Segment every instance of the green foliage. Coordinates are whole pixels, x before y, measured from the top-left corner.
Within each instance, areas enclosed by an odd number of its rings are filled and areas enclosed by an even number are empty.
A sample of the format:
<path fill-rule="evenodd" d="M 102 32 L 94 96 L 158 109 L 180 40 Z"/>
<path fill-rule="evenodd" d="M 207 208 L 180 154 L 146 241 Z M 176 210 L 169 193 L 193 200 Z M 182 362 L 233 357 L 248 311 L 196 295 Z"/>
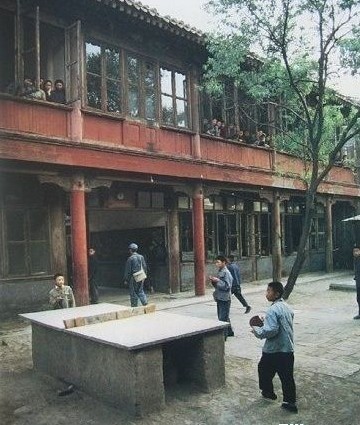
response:
<path fill-rule="evenodd" d="M 329 78 L 337 71 L 341 54 L 343 66 L 356 73 L 360 64 L 360 19 L 360 0 L 211 0 L 208 6 L 216 11 L 217 16 L 222 16 L 226 29 L 225 35 L 213 37 L 210 42 L 211 57 L 206 67 L 206 88 L 211 91 L 224 77 L 232 77 L 247 97 L 256 102 L 263 103 L 270 100 L 277 105 L 278 123 L 274 140 L 276 148 L 295 154 L 306 161 L 302 178 L 306 184 L 304 220 L 296 258 L 289 276 L 284 295 L 286 299 L 291 292 L 304 262 L 306 248 L 310 235 L 312 212 L 318 187 L 329 172 L 346 142 L 360 134 L 360 106 L 334 93 L 329 87 Z M 261 60 L 245 54 L 248 48 L 259 56 Z M 276 170 L 286 174 L 292 170 Z"/>
<path fill-rule="evenodd" d="M 211 0 L 208 4 L 223 20 L 223 32 L 209 37 L 209 49 L 210 57 L 205 67 L 205 87 L 208 92 L 219 94 L 223 88 L 222 83 L 224 77 L 231 78 L 252 103 L 269 101 L 276 102 L 278 112 L 287 124 L 281 128 L 276 128 L 275 144 L 278 148 L 312 161 L 319 161 L 324 165 L 328 164 L 346 141 L 346 133 L 356 130 L 358 124 L 357 120 L 341 137 L 338 128 L 346 129 L 357 110 L 347 116 L 343 112 L 344 104 L 328 86 L 328 81 L 337 64 L 341 51 L 343 55 L 343 65 L 347 64 L 355 73 L 360 62 L 360 30 L 356 27 L 359 23 L 360 5 L 359 1 L 331 0 Z M 249 53 L 252 49 L 256 50 L 261 59 Z"/>

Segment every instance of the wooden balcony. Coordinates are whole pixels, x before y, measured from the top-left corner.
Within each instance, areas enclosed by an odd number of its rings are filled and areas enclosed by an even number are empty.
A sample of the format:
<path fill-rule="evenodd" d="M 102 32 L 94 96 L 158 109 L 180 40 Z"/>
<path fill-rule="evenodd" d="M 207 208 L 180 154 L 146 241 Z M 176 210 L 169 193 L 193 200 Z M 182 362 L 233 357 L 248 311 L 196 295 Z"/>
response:
<path fill-rule="evenodd" d="M 43 136 L 66 138 L 68 133 L 70 107 L 64 105 L 52 104 L 48 102 L 40 101 L 34 101 L 26 99 L 15 98 L 11 96 L 0 95 L 0 129 L 22 133 L 35 134 Z"/>
<path fill-rule="evenodd" d="M 268 188 L 280 188 L 294 190 L 304 190 L 305 163 L 299 158 L 267 148 L 257 147 L 205 135 L 200 138 L 200 157 L 193 156 L 194 133 L 184 130 L 161 128 L 154 124 L 127 120 L 119 116 L 112 116 L 100 112 L 80 110 L 68 106 L 16 98 L 8 95 L 0 95 L 0 159 L 18 160 L 78 167 L 90 167 L 94 169 L 146 173 L 171 177 L 223 182 Z M 355 181 L 355 175 L 351 169 L 342 167 L 334 167 L 320 188 L 320 192 L 351 196 L 360 196 L 360 190 Z"/>

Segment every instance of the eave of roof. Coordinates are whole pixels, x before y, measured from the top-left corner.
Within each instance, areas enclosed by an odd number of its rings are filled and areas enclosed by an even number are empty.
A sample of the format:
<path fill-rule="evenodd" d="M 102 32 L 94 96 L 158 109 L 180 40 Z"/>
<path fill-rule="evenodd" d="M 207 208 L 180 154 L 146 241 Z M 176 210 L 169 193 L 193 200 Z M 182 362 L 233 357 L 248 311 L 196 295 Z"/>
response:
<path fill-rule="evenodd" d="M 138 1 L 128 0 L 94 0 L 97 2 L 117 10 L 120 12 L 128 14 L 133 17 L 152 25 L 155 25 L 164 30 L 187 39 L 198 44 L 204 45 L 206 42 L 205 34 L 199 30 L 186 24 L 182 21 L 174 19 L 169 16 L 161 16 L 156 9 L 147 6 Z"/>

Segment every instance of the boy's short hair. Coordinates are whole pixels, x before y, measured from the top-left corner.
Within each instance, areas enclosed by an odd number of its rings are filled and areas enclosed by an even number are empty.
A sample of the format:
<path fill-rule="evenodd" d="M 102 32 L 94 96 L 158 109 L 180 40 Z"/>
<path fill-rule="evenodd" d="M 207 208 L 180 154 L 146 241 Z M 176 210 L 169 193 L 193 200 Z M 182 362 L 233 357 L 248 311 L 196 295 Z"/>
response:
<path fill-rule="evenodd" d="M 234 255 L 229 255 L 228 258 L 228 260 L 233 261 L 234 261 L 235 258 Z"/>
<path fill-rule="evenodd" d="M 222 255 L 218 255 L 215 260 L 219 260 L 219 261 L 227 263 L 227 259 L 226 257 Z"/>
<path fill-rule="evenodd" d="M 53 278 L 55 281 L 59 276 L 64 277 L 64 274 L 60 273 L 56 273 Z"/>
<path fill-rule="evenodd" d="M 282 283 L 277 281 L 273 281 L 268 284 L 268 287 L 273 289 L 273 291 L 279 294 L 279 297 L 277 298 L 281 298 L 284 292 L 284 288 Z"/>

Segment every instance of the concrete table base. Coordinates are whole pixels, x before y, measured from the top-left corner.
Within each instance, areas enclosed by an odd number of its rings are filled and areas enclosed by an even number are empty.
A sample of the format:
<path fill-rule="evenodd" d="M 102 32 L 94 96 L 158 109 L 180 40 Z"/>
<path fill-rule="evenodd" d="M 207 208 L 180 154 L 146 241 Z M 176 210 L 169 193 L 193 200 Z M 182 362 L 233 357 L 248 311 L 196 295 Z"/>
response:
<path fill-rule="evenodd" d="M 32 343 L 34 368 L 45 373 L 73 384 L 86 392 L 115 406 L 127 410 L 130 414 L 142 416 L 165 407 L 165 391 L 180 381 L 196 384 L 202 391 L 209 391 L 225 384 L 224 344 L 223 330 L 227 325 L 222 322 L 160 312 L 69 329 L 62 327 L 60 318 L 66 314 L 66 318 L 79 316 L 79 310 L 83 308 L 82 314 L 92 314 L 94 305 L 73 309 L 61 310 L 21 315 L 32 321 Z M 108 312 L 113 309 L 126 308 L 122 306 L 107 304 L 97 304 L 96 313 L 103 311 Z"/>

